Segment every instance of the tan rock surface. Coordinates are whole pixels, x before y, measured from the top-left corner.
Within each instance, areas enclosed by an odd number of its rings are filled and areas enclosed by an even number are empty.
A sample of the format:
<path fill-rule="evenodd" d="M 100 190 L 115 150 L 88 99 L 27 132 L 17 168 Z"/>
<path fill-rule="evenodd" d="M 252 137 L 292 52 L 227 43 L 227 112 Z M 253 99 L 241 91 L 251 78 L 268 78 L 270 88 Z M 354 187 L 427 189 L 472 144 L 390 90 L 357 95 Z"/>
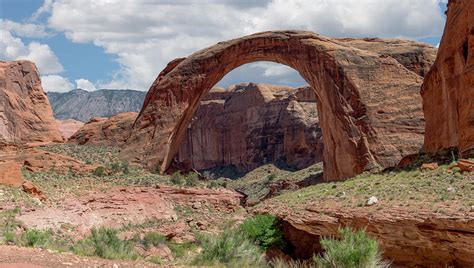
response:
<path fill-rule="evenodd" d="M 224 75 L 241 65 L 256 61 L 266 60 L 285 64 L 297 70 L 316 92 L 318 97 L 318 113 L 324 140 L 324 175 L 327 180 L 341 179 L 353 176 L 365 170 L 371 170 L 395 165 L 405 155 L 417 152 L 421 146 L 423 134 L 423 124 L 419 91 L 422 80 L 420 76 L 408 70 L 395 59 L 373 52 L 354 48 L 340 42 L 310 32 L 292 31 L 264 32 L 220 43 L 197 52 L 186 58 L 178 59 L 172 62 L 163 70 L 150 88 L 131 135 L 122 153 L 122 157 L 134 162 L 144 163 L 152 170 L 161 165 L 161 171 L 165 171 L 179 150 L 189 124 L 203 97 Z"/>
<path fill-rule="evenodd" d="M 94 117 L 69 138 L 68 142 L 83 145 L 98 145 L 117 146 L 121 146 L 129 136 L 133 124 L 138 114 L 134 112 L 127 112 L 125 113 L 120 113 L 107 119 L 108 118 Z"/>
<path fill-rule="evenodd" d="M 471 1 L 451 0 L 448 5 L 447 20 L 436 61 L 433 67 L 426 77 L 422 89 L 423 106 L 426 122 L 426 133 L 424 143 L 424 147 L 427 152 L 435 152 L 447 148 L 455 147 L 459 148 L 462 157 L 474 156 L 474 62 L 474 6 Z"/>
<path fill-rule="evenodd" d="M 42 88 L 38 71 L 34 63 L 27 61 L 20 61 L 8 62 L 0 61 L 0 140 L 11 143 L 37 143 L 62 142 L 63 138 L 54 119 L 50 104 Z"/>
<path fill-rule="evenodd" d="M 81 128 L 84 124 L 85 123 L 72 119 L 68 119 L 64 120 L 56 120 L 57 124 L 58 124 L 59 130 L 62 134 L 65 139 L 68 139 Z"/>
<path fill-rule="evenodd" d="M 0 185 L 21 186 L 23 182 L 23 180 L 21 172 L 21 165 L 18 163 L 14 161 L 8 161 L 4 162 L 0 162 Z"/>
<path fill-rule="evenodd" d="M 297 89 L 289 87 L 251 83 L 233 86 L 226 90 L 217 88 L 212 90 L 203 99 L 189 127 L 184 141 L 177 156 L 175 161 L 187 163 L 191 167 L 198 170 L 226 166 L 231 166 L 242 172 L 251 170 L 266 163 L 274 163 L 300 169 L 321 161 L 323 148 L 322 135 L 317 116 L 316 98 L 299 100 L 297 94 L 307 98 L 305 91 L 312 93 L 310 88 Z"/>

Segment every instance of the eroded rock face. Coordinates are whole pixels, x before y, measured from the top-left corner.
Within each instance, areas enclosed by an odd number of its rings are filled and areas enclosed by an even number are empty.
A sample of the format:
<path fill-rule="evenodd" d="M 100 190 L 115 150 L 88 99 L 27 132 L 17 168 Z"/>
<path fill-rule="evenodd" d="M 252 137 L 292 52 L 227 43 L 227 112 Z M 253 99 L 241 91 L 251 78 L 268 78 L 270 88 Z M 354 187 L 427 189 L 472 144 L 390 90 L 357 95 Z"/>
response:
<path fill-rule="evenodd" d="M 32 62 L 26 61 L 22 61 L 6 62 L 0 61 L 0 140 L 10 143 L 36 143 L 59 142 L 63 141 L 62 136 L 54 119 L 49 102 L 42 88 L 38 72 L 36 67 Z"/>
<path fill-rule="evenodd" d="M 212 168 L 218 166 L 232 166 L 241 172 L 246 172 L 266 163 L 275 163 L 297 168 L 303 168 L 322 160 L 322 135 L 317 116 L 316 97 L 310 87 L 296 89 L 289 87 L 249 83 L 233 86 L 227 89 L 214 88 L 203 99 L 189 127 L 184 141 L 175 160 L 184 163 L 197 170 Z"/>
<path fill-rule="evenodd" d="M 383 55 L 389 56 L 395 59 L 408 69 L 423 77 L 427 74 L 436 59 L 437 49 L 429 44 L 421 43 L 408 40 L 394 39 L 366 38 L 362 39 L 346 38 L 337 39 L 338 41 L 359 49 L 373 51 Z"/>
<path fill-rule="evenodd" d="M 283 219 L 285 237 L 294 248 L 293 256 L 300 258 L 309 258 L 315 253 L 323 251 L 319 242 L 321 237 L 338 237 L 338 229 L 342 226 L 349 226 L 355 229 L 365 229 L 368 234 L 379 241 L 385 259 L 393 261 L 396 267 L 470 267 L 474 265 L 474 246 L 472 242 L 474 238 L 474 218 L 464 215 L 453 216 L 449 217 L 437 215 L 429 211 L 419 211 L 415 214 L 398 209 L 386 209 L 374 212 L 363 211 L 363 209 L 346 209 L 342 211 L 321 211 L 308 209 L 298 213 L 286 212 L 278 215 Z"/>
<path fill-rule="evenodd" d="M 129 136 L 133 124 L 138 114 L 134 112 L 127 112 L 118 114 L 109 118 L 105 118 L 97 117 L 93 118 L 68 139 L 68 143 L 73 143 L 81 145 L 94 145 L 117 146 L 121 146 Z"/>
<path fill-rule="evenodd" d="M 63 120 L 56 120 L 57 123 L 60 131 L 65 139 L 68 139 L 82 127 L 83 127 L 84 123 L 73 119 L 67 119 Z"/>
<path fill-rule="evenodd" d="M 297 70 L 316 92 L 318 97 L 318 113 L 324 140 L 324 176 L 329 180 L 351 177 L 365 170 L 372 170 L 395 165 L 404 155 L 418 152 L 423 135 L 423 124 L 419 91 L 422 80 L 420 76 L 404 67 L 394 58 L 371 51 L 354 48 L 344 43 L 309 32 L 295 31 L 283 31 L 281 32 L 264 32 L 220 43 L 197 52 L 188 57 L 172 61 L 160 74 L 151 87 L 129 138 L 122 153 L 122 157 L 134 162 L 144 163 L 151 169 L 156 169 L 161 164 L 161 172 L 165 171 L 179 150 L 187 129 L 202 98 L 210 89 L 230 71 L 246 63 L 264 60 L 285 64 Z"/>
<path fill-rule="evenodd" d="M 465 157 L 474 155 L 474 52 L 474 6 L 471 1 L 451 0 L 448 5 L 447 20 L 436 61 L 431 70 L 426 77 L 422 89 L 423 106 L 426 122 L 426 133 L 424 143 L 425 150 L 429 152 L 435 152 L 445 148 L 458 147 L 461 155 Z"/>

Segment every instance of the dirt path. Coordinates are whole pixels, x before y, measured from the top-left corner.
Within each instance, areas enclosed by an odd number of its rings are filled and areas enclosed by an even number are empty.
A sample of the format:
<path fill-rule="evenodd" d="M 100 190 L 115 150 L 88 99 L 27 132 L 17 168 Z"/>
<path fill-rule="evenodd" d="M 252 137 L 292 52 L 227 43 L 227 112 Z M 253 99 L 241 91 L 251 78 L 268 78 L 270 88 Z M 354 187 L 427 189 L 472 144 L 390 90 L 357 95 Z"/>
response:
<path fill-rule="evenodd" d="M 131 261 L 109 260 L 91 257 L 83 257 L 74 255 L 70 253 L 59 253 L 36 248 L 24 248 L 13 246 L 6 246 L 0 245 L 0 268 L 19 268 L 62 267 L 109 267 L 113 268 L 126 267 L 161 267 L 152 263 L 141 261 Z"/>

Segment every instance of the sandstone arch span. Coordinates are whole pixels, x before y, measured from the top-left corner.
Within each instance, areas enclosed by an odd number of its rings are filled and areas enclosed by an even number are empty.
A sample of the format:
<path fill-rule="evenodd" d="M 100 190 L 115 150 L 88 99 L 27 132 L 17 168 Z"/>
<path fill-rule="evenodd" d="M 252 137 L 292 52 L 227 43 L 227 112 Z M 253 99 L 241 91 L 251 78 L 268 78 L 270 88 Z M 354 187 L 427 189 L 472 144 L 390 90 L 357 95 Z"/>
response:
<path fill-rule="evenodd" d="M 391 57 L 349 46 L 342 41 L 327 38 L 311 32 L 297 31 L 277 31 L 259 33 L 220 43 L 192 54 L 188 57 L 174 60 L 161 72 L 150 88 L 141 111 L 134 125 L 131 135 L 122 152 L 122 156 L 132 161 L 146 163 L 148 167 L 154 169 L 159 167 L 162 172 L 166 171 L 178 150 L 186 129 L 203 96 L 230 71 L 244 64 L 256 61 L 271 61 L 289 66 L 297 70 L 315 91 L 318 99 L 318 112 L 323 133 L 324 149 L 324 173 L 327 180 L 348 178 L 367 170 L 394 165 L 406 154 L 417 152 L 421 145 L 423 128 L 418 121 L 422 117 L 419 87 L 422 81 L 421 77 L 407 69 Z"/>

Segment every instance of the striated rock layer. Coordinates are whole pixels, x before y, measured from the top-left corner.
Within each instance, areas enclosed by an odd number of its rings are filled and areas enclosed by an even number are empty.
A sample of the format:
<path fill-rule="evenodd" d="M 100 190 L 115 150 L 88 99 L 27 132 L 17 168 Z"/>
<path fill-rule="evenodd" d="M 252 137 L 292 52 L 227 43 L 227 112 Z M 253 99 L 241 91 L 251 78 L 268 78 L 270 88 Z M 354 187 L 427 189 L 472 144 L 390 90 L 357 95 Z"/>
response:
<path fill-rule="evenodd" d="M 20 61 L 8 62 L 0 61 L 0 141 L 11 143 L 36 143 L 59 142 L 63 141 L 62 136 L 58 129 L 58 125 L 54 119 L 50 104 L 42 88 L 38 71 L 34 63 L 27 61 Z"/>
<path fill-rule="evenodd" d="M 137 116 L 137 112 L 128 112 L 124 113 L 121 113 L 108 118 L 95 117 L 85 124 L 75 133 L 69 137 L 68 142 L 81 145 L 95 145 L 116 146 L 120 146 L 124 144 L 125 140 L 129 137 L 132 126 Z"/>
<path fill-rule="evenodd" d="M 337 237 L 339 227 L 348 226 L 357 229 L 365 229 L 370 236 L 376 238 L 380 243 L 385 259 L 392 260 L 397 267 L 472 267 L 474 263 L 474 243 L 474 218 L 465 214 L 448 216 L 433 213 L 429 211 L 419 211 L 415 214 L 411 212 L 403 211 L 403 208 L 389 208 L 377 211 L 367 211 L 367 208 L 326 211 L 315 208 L 307 208 L 306 210 L 294 211 L 281 211 L 276 213 L 284 223 L 285 238 L 292 246 L 294 256 L 300 258 L 309 258 L 315 253 L 319 253 L 323 251 L 319 242 L 320 238 L 330 236 Z"/>
<path fill-rule="evenodd" d="M 323 135 L 324 148 L 323 157 L 325 178 L 329 180 L 347 178 L 367 170 L 371 170 L 396 165 L 403 156 L 417 152 L 421 146 L 423 134 L 423 123 L 419 90 L 422 80 L 421 76 L 409 70 L 392 57 L 372 51 L 355 48 L 345 43 L 309 32 L 297 31 L 277 31 L 259 33 L 220 43 L 197 52 L 188 57 L 174 60 L 161 72 L 151 87 L 129 138 L 122 153 L 122 157 L 134 162 L 144 163 L 152 170 L 161 165 L 161 171 L 165 172 L 178 152 L 185 137 L 187 129 L 204 95 L 231 70 L 247 63 L 265 60 L 283 64 L 296 69 L 315 91 L 318 98 L 318 114 Z"/>
<path fill-rule="evenodd" d="M 426 122 L 426 133 L 424 143 L 425 150 L 429 152 L 435 152 L 445 148 L 458 147 L 462 157 L 474 156 L 474 150 L 474 34 L 474 6 L 472 1 L 450 0 L 448 5 L 447 20 L 443 36 L 440 44 L 439 51 L 434 65 L 426 77 L 422 89 L 423 106 Z"/>
<path fill-rule="evenodd" d="M 322 160 L 322 135 L 317 116 L 316 98 L 312 89 L 308 87 L 297 89 L 289 87 L 249 83 L 233 86 L 226 90 L 218 88 L 212 89 L 203 99 L 189 127 L 184 141 L 176 158 L 176 162 L 184 162 L 190 167 L 199 170 L 211 168 L 218 166 L 232 166 L 241 172 L 248 171 L 266 163 L 275 163 L 295 168 L 303 168 Z"/>

